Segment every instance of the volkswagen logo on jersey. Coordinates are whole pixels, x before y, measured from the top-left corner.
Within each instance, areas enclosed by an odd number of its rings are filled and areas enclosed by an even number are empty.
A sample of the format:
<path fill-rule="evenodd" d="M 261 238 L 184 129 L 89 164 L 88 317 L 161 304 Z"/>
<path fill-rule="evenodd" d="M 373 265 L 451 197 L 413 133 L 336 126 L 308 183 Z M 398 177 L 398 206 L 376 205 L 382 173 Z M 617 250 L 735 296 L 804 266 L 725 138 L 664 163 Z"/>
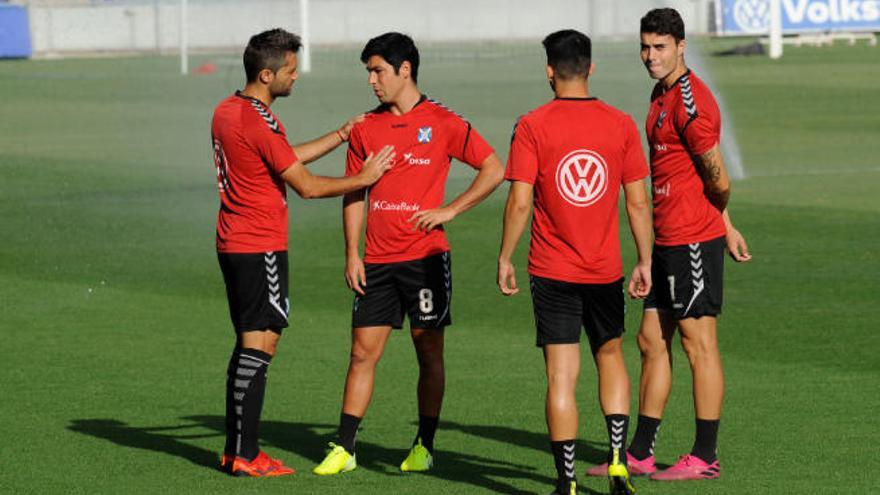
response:
<path fill-rule="evenodd" d="M 770 12 L 770 0 L 737 0 L 733 7 L 733 16 L 735 21 L 744 32 L 749 33 L 760 33 L 764 34 L 768 31 Z"/>
<path fill-rule="evenodd" d="M 430 143 L 432 139 L 432 127 L 423 127 L 418 129 L 418 142 L 424 144 Z"/>
<path fill-rule="evenodd" d="M 608 181 L 608 167 L 602 156 L 593 151 L 581 149 L 570 152 L 559 162 L 556 173 L 556 183 L 559 193 L 566 201 L 575 206 L 582 207 L 590 206 L 601 198 L 607 189 Z"/>

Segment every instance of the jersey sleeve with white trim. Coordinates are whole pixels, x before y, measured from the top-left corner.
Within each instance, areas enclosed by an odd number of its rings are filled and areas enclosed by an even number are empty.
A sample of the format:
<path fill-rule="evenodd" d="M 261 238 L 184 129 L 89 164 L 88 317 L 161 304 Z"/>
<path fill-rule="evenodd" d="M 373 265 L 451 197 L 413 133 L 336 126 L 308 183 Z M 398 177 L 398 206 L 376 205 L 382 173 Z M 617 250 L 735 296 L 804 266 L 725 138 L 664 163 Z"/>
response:
<path fill-rule="evenodd" d="M 505 179 L 511 181 L 517 181 L 534 184 L 538 173 L 538 160 L 536 144 L 527 121 L 522 117 L 520 117 L 514 127 L 505 175 Z"/>
<path fill-rule="evenodd" d="M 484 161 L 493 151 L 491 147 L 478 132 L 474 129 L 470 123 L 454 113 L 449 119 L 447 126 L 447 131 L 450 135 L 447 152 L 450 156 L 474 168 L 479 169 Z"/>
<path fill-rule="evenodd" d="M 691 74 L 680 81 L 681 104 L 676 115 L 675 124 L 687 147 L 692 154 L 699 156 L 719 143 L 721 131 L 721 122 L 720 113 L 715 99 L 704 83 Z"/>

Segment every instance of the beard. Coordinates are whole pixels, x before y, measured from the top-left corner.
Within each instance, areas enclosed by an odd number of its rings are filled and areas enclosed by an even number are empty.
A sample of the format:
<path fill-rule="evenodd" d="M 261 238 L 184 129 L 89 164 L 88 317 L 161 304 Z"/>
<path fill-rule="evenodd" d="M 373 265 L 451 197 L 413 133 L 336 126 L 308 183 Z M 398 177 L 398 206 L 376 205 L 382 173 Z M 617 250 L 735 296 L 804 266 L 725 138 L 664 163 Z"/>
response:
<path fill-rule="evenodd" d="M 293 84 L 289 85 L 290 86 L 279 88 L 273 88 L 271 91 L 272 96 L 276 98 L 281 97 L 285 97 L 290 96 L 293 88 Z"/>

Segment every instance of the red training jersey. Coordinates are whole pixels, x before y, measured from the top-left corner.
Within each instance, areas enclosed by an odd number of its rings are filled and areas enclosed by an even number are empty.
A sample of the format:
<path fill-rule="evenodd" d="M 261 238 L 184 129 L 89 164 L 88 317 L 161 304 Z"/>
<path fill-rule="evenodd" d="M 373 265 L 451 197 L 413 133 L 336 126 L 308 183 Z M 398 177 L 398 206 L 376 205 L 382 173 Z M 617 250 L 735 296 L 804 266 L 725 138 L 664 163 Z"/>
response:
<path fill-rule="evenodd" d="M 532 223 L 528 271 L 532 275 L 575 283 L 604 284 L 614 282 L 623 276 L 618 227 L 618 201 L 621 185 L 646 178 L 648 172 L 637 127 L 630 116 L 595 98 L 557 98 L 520 118 L 514 130 L 505 176 L 507 180 L 534 184 L 534 213 Z"/>
<path fill-rule="evenodd" d="M 298 160 L 286 138 L 285 129 L 266 105 L 259 100 L 237 93 L 225 99 L 215 109 L 212 124 L 212 139 L 218 186 L 221 203 L 217 221 L 216 246 L 218 252 L 231 253 L 250 253 L 288 250 L 288 212 L 285 183 L 279 175 Z"/>
<path fill-rule="evenodd" d="M 424 96 L 407 114 L 394 115 L 385 104 L 367 114 L 364 121 L 355 125 L 351 132 L 346 165 L 346 175 L 355 175 L 360 171 L 367 156 L 380 150 L 386 145 L 394 145 L 396 156 L 394 164 L 368 192 L 366 237 L 364 261 L 370 263 L 387 263 L 414 260 L 449 250 L 449 244 L 442 226 L 426 232 L 415 230 L 409 220 L 415 212 L 441 207 L 445 196 L 445 186 L 450 168 L 450 159 L 455 158 L 478 170 L 493 150 L 467 121 L 441 104 Z"/>
<path fill-rule="evenodd" d="M 672 87 L 665 91 L 661 82 L 655 85 L 646 122 L 646 133 L 649 145 L 653 194 L 653 219 L 656 244 L 666 246 L 703 242 L 725 235 L 726 230 L 720 211 L 710 203 L 704 192 L 704 184 L 696 168 L 693 157 L 703 154 L 719 143 L 721 128 L 720 112 L 711 91 L 689 69 Z"/>

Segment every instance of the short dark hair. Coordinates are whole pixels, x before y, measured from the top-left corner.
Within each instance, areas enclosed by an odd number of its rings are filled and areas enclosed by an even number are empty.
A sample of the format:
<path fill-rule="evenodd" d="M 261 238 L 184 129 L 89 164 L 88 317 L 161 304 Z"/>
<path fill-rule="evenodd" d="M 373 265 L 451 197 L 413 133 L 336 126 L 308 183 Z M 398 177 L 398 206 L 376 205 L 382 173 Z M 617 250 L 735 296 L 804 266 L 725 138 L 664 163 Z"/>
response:
<path fill-rule="evenodd" d="M 685 39 L 685 30 L 684 23 L 678 11 L 672 8 L 658 8 L 650 11 L 641 19 L 640 26 L 640 33 L 655 33 L 661 35 L 671 35 L 677 43 Z"/>
<path fill-rule="evenodd" d="M 368 41 L 363 50 L 360 58 L 363 63 L 367 63 L 370 57 L 377 55 L 381 57 L 394 68 L 395 74 L 399 73 L 400 67 L 404 61 L 409 61 L 411 66 L 411 75 L 413 82 L 417 82 L 420 59 L 418 50 L 413 41 L 409 36 L 398 32 L 389 32 L 373 38 Z"/>
<path fill-rule="evenodd" d="M 265 31 L 251 37 L 243 55 L 244 66 L 248 82 L 255 82 L 262 69 L 268 69 L 274 72 L 285 65 L 285 57 L 288 52 L 297 53 L 302 45 L 299 36 L 279 28 Z"/>
<path fill-rule="evenodd" d="M 569 29 L 555 32 L 547 36 L 542 42 L 546 52 L 547 64 L 552 67 L 556 75 L 561 79 L 570 79 L 588 76 L 591 62 L 591 41 L 589 37 L 578 31 Z"/>

